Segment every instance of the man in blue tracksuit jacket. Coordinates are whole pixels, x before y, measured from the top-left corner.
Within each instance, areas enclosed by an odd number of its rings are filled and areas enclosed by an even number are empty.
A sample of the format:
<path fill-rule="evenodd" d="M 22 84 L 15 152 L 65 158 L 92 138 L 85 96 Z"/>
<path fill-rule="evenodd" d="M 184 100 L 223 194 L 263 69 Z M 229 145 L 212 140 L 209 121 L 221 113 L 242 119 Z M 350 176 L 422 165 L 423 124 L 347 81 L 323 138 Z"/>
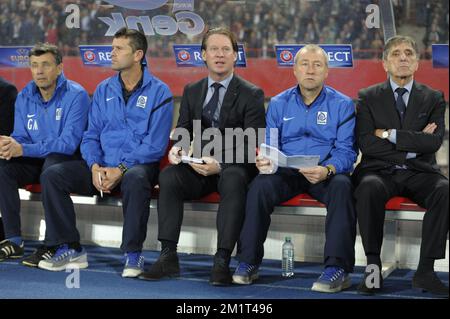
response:
<path fill-rule="evenodd" d="M 21 91 L 16 100 L 15 111 L 14 129 L 10 137 L 0 135 L 0 208 L 5 230 L 5 240 L 0 243 L 0 261 L 9 258 L 19 258 L 23 256 L 23 242 L 21 236 L 20 209 L 20 201 L 18 188 L 28 184 L 37 183 L 48 170 L 59 163 L 80 158 L 79 147 L 83 132 L 86 128 L 90 103 L 89 97 L 85 89 L 77 83 L 66 79 L 63 73 L 62 55 L 56 46 L 48 44 L 38 44 L 29 53 L 31 73 L 33 80 Z M 22 262 L 33 267 L 38 265 L 34 263 L 30 264 L 28 258 Z M 38 252 L 46 251 L 47 247 L 39 247 Z"/>
<path fill-rule="evenodd" d="M 352 272 L 354 264 L 354 247 L 356 232 L 356 218 L 352 197 L 353 190 L 349 175 L 357 156 L 355 145 L 354 129 L 355 125 L 355 108 L 350 98 L 323 84 L 329 72 L 326 53 L 318 45 L 307 45 L 298 52 L 295 58 L 294 73 L 298 81 L 298 85 L 279 94 L 271 100 L 266 117 L 266 140 L 269 144 L 278 148 L 287 155 L 320 155 L 319 165 L 313 167 L 297 169 L 278 167 L 270 160 L 261 156 L 257 156 L 256 163 L 260 173 L 251 184 L 247 197 L 245 221 L 240 236 L 240 250 L 236 256 L 240 263 L 233 276 L 233 281 L 238 284 L 249 284 L 258 277 L 258 268 L 262 260 L 264 252 L 263 246 L 270 224 L 270 216 L 275 206 L 302 192 L 306 192 L 326 205 L 327 209 L 326 226 L 326 240 L 324 252 L 325 270 L 313 286 L 312 290 L 324 292 L 337 292 L 351 285 L 348 273 Z"/>
<path fill-rule="evenodd" d="M 75 161 L 61 165 L 52 169 L 41 179 L 45 189 L 42 195 L 48 204 L 45 211 L 47 227 L 46 240 L 47 245 L 59 247 L 52 259 L 39 261 L 39 268 L 54 271 L 60 271 L 74 265 L 83 268 L 88 267 L 87 254 L 80 244 L 80 236 L 76 226 L 75 212 L 69 193 L 89 195 L 110 193 L 115 190 L 121 191 L 123 199 L 123 207 L 124 223 L 121 249 L 125 252 L 125 264 L 122 277 L 136 277 L 142 272 L 144 260 L 141 251 L 146 237 L 152 187 L 158 182 L 159 162 L 164 155 L 168 144 L 173 114 L 173 97 L 167 85 L 150 74 L 145 66 L 145 54 L 147 50 L 147 40 L 140 31 L 123 28 L 115 34 L 112 45 L 112 69 L 120 72 L 99 84 L 94 94 L 87 130 L 84 134 L 81 146 L 83 161 Z"/>

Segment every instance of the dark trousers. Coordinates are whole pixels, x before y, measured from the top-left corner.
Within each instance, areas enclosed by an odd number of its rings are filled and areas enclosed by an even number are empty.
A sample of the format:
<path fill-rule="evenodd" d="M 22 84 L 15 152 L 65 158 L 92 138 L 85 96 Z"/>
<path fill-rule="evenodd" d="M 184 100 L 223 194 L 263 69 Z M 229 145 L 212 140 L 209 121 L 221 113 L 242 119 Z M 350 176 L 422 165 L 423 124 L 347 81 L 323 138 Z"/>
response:
<path fill-rule="evenodd" d="M 183 218 L 183 201 L 186 200 L 198 199 L 212 192 L 218 191 L 221 197 L 216 222 L 218 234 L 218 240 L 217 249 L 222 248 L 232 251 L 239 237 L 240 230 L 244 219 L 246 194 L 247 193 L 248 185 L 256 174 L 256 168 L 252 165 L 238 164 L 227 167 L 222 171 L 220 175 L 204 176 L 198 174 L 188 165 L 182 163 L 178 165 L 171 165 L 162 171 L 159 178 L 160 192 L 158 203 L 159 240 L 166 240 L 178 242 Z"/>
<path fill-rule="evenodd" d="M 91 196 L 98 193 L 92 183 L 92 174 L 85 161 L 73 161 L 55 165 L 44 172 L 41 177 L 41 182 L 43 187 L 42 198 L 45 211 L 46 225 L 45 243 L 50 246 L 80 241 L 80 236 L 76 226 L 76 217 L 73 203 L 70 197 L 71 193 Z M 141 250 L 146 237 L 147 225 L 150 209 L 151 191 L 157 180 L 159 169 L 159 163 L 137 165 L 128 170 L 123 177 L 120 184 L 115 188 L 122 192 L 124 220 L 121 249 L 126 252 L 137 251 Z"/>
<path fill-rule="evenodd" d="M 3 225 L 2 219 L 0 216 L 0 241 L 4 240 L 5 238 L 4 230 Z M 1 216 L 1 212 L 0 210 L 0 214 Z"/>
<path fill-rule="evenodd" d="M 65 161 L 73 160 L 79 158 L 79 154 L 70 156 L 59 154 L 51 154 L 44 159 L 20 157 L 22 158 L 14 158 L 9 161 L 4 160 L 0 160 L 0 211 L 2 216 L 5 238 L 9 238 L 21 235 L 20 204 L 20 199 L 18 189 L 28 184 L 39 183 L 41 175 L 51 167 Z"/>
<path fill-rule="evenodd" d="M 297 171 L 293 169 L 279 168 L 275 174 L 269 175 L 261 174 L 255 178 L 251 185 L 247 196 L 245 220 L 240 237 L 241 250 L 236 259 L 251 264 L 261 264 L 264 253 L 263 245 L 266 239 L 271 220 L 270 216 L 277 205 L 303 192 L 307 192 L 314 198 L 325 204 L 327 208 L 327 214 L 325 224 L 325 232 L 326 238 L 324 250 L 324 265 L 340 266 L 348 272 L 353 271 L 355 256 L 354 248 L 356 232 L 356 215 L 353 200 L 353 189 L 350 177 L 340 174 L 317 184 L 310 184 L 306 178 Z"/>
<path fill-rule="evenodd" d="M 392 174 L 368 173 L 360 177 L 355 193 L 356 207 L 359 227 L 363 245 L 366 255 L 380 255 L 383 238 L 383 228 L 385 216 L 385 204 L 393 196 L 406 196 L 427 210 L 422 223 L 422 241 L 420 255 L 421 257 L 437 259 L 445 258 L 446 239 L 449 228 L 448 197 L 449 186 L 448 179 L 438 174 L 417 172 L 409 170 L 395 170 Z"/>

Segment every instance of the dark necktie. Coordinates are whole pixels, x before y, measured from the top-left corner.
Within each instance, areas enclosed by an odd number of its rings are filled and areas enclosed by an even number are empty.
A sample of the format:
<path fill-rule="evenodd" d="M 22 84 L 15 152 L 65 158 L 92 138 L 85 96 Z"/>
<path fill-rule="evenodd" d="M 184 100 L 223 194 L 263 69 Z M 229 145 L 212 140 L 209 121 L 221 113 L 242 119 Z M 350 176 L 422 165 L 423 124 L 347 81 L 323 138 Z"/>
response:
<path fill-rule="evenodd" d="M 206 126 L 211 127 L 215 127 L 218 125 L 217 124 L 214 118 L 214 115 L 217 109 L 219 102 L 219 89 L 223 86 L 219 83 L 216 82 L 211 85 L 214 89 L 214 91 L 213 95 L 203 110 L 203 119 L 205 122 Z"/>
<path fill-rule="evenodd" d="M 408 90 L 404 88 L 400 88 L 400 87 L 395 90 L 395 91 L 398 95 L 396 102 L 396 107 L 398 111 L 400 116 L 401 122 L 403 122 L 404 114 L 406 110 L 406 106 L 404 101 L 403 99 L 403 95 L 408 92 Z"/>

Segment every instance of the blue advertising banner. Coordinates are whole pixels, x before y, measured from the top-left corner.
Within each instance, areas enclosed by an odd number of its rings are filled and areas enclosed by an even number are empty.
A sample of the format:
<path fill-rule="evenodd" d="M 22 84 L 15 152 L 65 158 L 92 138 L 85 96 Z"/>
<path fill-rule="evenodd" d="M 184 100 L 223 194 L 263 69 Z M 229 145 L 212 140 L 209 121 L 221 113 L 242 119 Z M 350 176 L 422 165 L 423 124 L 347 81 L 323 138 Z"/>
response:
<path fill-rule="evenodd" d="M 436 68 L 448 68 L 449 66 L 449 45 L 447 44 L 432 44 L 432 59 L 433 67 Z"/>
<path fill-rule="evenodd" d="M 80 55 L 84 65 L 89 66 L 98 66 L 111 67 L 111 57 L 112 45 L 97 45 L 93 46 L 85 45 L 80 45 L 79 47 L 80 51 Z"/>
<path fill-rule="evenodd" d="M 191 45 L 185 44 L 187 45 L 173 45 L 173 49 L 176 61 L 177 66 L 182 67 L 201 67 L 205 66 L 204 62 L 201 56 L 201 45 Z M 244 47 L 241 43 L 238 46 L 238 59 L 236 63 L 236 67 L 247 67 L 246 61 L 246 57 Z"/>
<path fill-rule="evenodd" d="M 328 62 L 330 68 L 349 68 L 353 67 L 353 54 L 351 45 L 320 45 L 328 55 Z M 275 45 L 278 66 L 286 67 L 294 65 L 294 58 L 296 54 L 304 45 Z"/>
<path fill-rule="evenodd" d="M 112 45 L 79 45 L 80 54 L 81 58 L 84 65 L 88 66 L 111 67 L 112 62 L 111 61 L 111 57 Z M 147 65 L 146 59 L 144 59 L 142 65 Z"/>
<path fill-rule="evenodd" d="M 29 59 L 28 55 L 30 50 L 31 50 L 32 46 L 17 46 L 13 47 L 9 46 L 7 47 L 0 47 L 0 67 L 8 67 L 25 68 L 29 67 Z"/>

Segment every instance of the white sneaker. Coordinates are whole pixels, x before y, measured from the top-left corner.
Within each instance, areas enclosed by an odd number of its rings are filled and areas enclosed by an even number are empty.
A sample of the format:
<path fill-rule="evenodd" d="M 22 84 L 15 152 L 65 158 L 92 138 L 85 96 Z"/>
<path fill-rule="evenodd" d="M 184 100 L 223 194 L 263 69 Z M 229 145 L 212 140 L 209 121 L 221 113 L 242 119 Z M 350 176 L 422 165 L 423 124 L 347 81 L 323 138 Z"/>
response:
<path fill-rule="evenodd" d="M 59 247 L 56 252 L 54 256 L 50 259 L 46 260 L 41 260 L 38 265 L 39 268 L 52 271 L 62 271 L 68 268 L 77 268 L 82 269 L 88 267 L 87 254 L 84 248 L 79 252 L 74 249 L 70 249 L 67 244 L 66 244 Z"/>
<path fill-rule="evenodd" d="M 137 277 L 143 272 L 144 266 L 144 258 L 141 254 L 141 252 L 129 252 L 125 254 L 126 258 L 126 260 L 124 268 L 122 273 L 122 277 L 127 278 L 133 278 Z"/>

